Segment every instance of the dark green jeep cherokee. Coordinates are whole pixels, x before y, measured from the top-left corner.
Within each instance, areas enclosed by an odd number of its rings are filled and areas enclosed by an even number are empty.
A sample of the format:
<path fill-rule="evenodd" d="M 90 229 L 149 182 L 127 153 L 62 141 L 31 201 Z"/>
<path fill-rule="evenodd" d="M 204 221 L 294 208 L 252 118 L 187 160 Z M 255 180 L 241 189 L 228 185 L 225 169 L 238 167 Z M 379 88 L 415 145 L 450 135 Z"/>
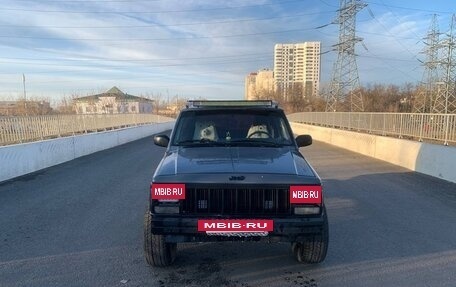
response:
<path fill-rule="evenodd" d="M 299 151 L 299 147 L 309 146 L 313 140 L 308 134 L 294 137 L 284 112 L 273 101 L 190 101 L 178 117 L 170 138 L 166 135 L 157 135 L 154 139 L 155 144 L 166 148 L 164 156 L 156 170 L 150 186 L 150 205 L 144 219 L 144 249 L 147 262 L 155 266 L 166 266 L 171 264 L 176 257 L 177 243 L 186 242 L 224 241 L 242 240 L 279 242 L 291 242 L 292 251 L 299 262 L 318 263 L 325 259 L 328 246 L 328 223 L 320 178 Z"/>

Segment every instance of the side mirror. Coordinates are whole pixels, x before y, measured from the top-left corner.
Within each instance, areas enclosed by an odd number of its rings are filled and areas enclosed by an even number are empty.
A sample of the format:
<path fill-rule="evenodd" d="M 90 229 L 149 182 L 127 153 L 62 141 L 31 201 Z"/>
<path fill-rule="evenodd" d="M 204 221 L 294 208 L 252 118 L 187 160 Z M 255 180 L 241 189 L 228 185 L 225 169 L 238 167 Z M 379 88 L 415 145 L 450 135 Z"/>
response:
<path fill-rule="evenodd" d="M 295 139 L 298 146 L 299 147 L 303 147 L 308 146 L 312 144 L 312 137 L 309 135 L 300 135 L 295 138 L 297 139 Z"/>
<path fill-rule="evenodd" d="M 157 135 L 155 136 L 154 137 L 154 144 L 158 146 L 165 147 L 167 147 L 169 143 L 170 138 L 166 135 Z"/>

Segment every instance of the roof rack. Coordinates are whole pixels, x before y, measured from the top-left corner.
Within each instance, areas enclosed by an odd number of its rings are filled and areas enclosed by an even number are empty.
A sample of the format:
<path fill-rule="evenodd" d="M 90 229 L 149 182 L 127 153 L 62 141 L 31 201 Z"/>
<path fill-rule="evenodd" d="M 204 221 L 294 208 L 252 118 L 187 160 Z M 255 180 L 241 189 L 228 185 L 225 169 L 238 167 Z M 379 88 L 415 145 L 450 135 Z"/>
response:
<path fill-rule="evenodd" d="M 278 108 L 277 102 L 270 100 L 188 100 L 186 106 L 188 108 L 212 107 L 265 107 Z"/>

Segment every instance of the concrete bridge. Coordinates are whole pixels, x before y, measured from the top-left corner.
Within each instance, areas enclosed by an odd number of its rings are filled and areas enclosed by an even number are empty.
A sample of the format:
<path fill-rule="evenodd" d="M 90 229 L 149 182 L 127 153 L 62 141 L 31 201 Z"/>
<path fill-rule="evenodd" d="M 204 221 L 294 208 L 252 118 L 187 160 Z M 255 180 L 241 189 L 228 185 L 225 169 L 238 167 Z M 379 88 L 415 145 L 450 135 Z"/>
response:
<path fill-rule="evenodd" d="M 295 133 L 311 133 L 316 140 L 313 145 L 301 150 L 323 179 L 330 226 L 330 246 L 326 262 L 316 266 L 296 264 L 287 244 L 244 243 L 186 244 L 179 246 L 179 256 L 174 266 L 166 269 L 154 269 L 147 266 L 143 258 L 142 245 L 142 218 L 147 205 L 149 183 L 154 170 L 163 154 L 164 149 L 153 145 L 151 135 L 171 129 L 172 122 L 157 125 L 127 128 L 117 131 L 109 131 L 14 146 L 13 155 L 3 152 L 9 147 L 1 147 L 0 167 L 3 178 L 0 187 L 0 286 L 286 286 L 453 286 L 456 279 L 456 184 L 449 181 L 455 174 L 454 148 L 440 145 L 438 151 L 430 149 L 422 160 L 450 161 L 440 175 L 429 176 L 395 162 L 389 163 L 387 158 L 376 159 L 379 153 L 394 158 L 412 151 L 411 146 L 405 146 L 396 152 L 396 143 L 373 139 L 349 131 L 321 130 L 309 125 L 293 124 Z M 40 167 L 34 160 L 41 157 L 49 167 L 27 175 L 6 180 L 10 169 L 25 162 L 27 166 Z M 449 154 L 437 155 L 441 149 L 453 149 Z M 58 163 L 46 162 L 46 158 L 60 159 Z M 362 146 L 362 142 L 375 143 L 374 147 Z M 103 143 L 98 150 L 91 148 L 96 143 Z M 17 150 L 19 146 L 24 146 L 31 151 Z M 348 144 L 358 142 L 354 147 Z"/>

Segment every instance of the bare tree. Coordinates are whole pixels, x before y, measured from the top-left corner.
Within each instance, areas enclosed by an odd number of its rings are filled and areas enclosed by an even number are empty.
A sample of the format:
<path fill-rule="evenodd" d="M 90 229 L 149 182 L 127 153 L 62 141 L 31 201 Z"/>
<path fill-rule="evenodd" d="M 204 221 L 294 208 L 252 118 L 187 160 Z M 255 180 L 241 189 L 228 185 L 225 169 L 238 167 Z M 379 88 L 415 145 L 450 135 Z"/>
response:
<path fill-rule="evenodd" d="M 60 101 L 57 106 L 57 110 L 59 114 L 75 114 L 76 112 L 76 110 L 74 104 L 74 98 L 75 100 L 78 96 L 74 94 L 73 93 L 70 97 L 66 96 L 63 97 Z"/>
<path fill-rule="evenodd" d="M 25 98 L 20 98 L 16 100 L 14 106 L 11 108 L 10 115 L 22 116 L 29 115 L 27 116 L 45 115 L 52 114 L 53 110 L 50 105 L 50 100 L 45 98 L 31 97 L 25 101 Z"/>

